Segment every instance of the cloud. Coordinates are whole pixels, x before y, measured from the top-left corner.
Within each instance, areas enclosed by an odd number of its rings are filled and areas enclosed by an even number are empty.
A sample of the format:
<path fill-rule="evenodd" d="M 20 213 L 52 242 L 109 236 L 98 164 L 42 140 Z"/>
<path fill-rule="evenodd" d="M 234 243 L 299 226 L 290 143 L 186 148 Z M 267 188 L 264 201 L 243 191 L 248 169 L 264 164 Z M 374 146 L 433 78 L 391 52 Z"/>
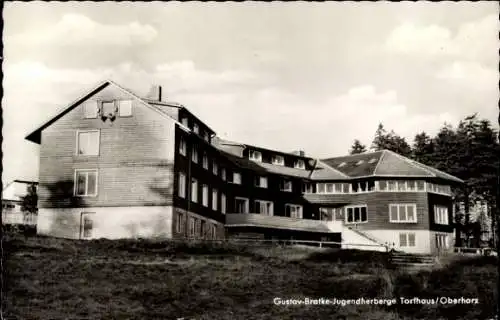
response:
<path fill-rule="evenodd" d="M 20 45 L 18 46 L 39 46 L 41 45 L 49 47 L 72 46 L 133 46 L 152 42 L 156 38 L 158 34 L 155 28 L 150 25 L 133 22 L 119 25 L 103 24 L 95 21 L 81 14 L 65 14 L 56 24 L 44 30 L 31 30 L 27 32 L 11 36 L 5 39 L 5 44 L 8 46 Z"/>
<path fill-rule="evenodd" d="M 454 35 L 450 29 L 437 25 L 418 25 L 410 23 L 404 23 L 400 25 L 392 31 L 386 40 L 385 45 L 386 50 L 393 53 L 406 54 L 428 57 L 442 57 L 447 58 L 452 57 L 482 63 L 489 65 L 496 64 L 498 59 L 498 34 L 499 24 L 497 15 L 492 14 L 475 21 L 465 23 L 460 26 Z"/>

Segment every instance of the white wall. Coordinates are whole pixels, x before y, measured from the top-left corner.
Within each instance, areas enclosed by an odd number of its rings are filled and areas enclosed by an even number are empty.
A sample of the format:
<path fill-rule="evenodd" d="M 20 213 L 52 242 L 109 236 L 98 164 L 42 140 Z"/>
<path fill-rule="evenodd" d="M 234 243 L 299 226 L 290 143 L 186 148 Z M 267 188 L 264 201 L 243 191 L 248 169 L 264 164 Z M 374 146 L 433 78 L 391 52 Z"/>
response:
<path fill-rule="evenodd" d="M 157 237 L 172 238 L 172 206 L 147 206 L 145 207 L 103 207 L 81 208 L 40 208 L 38 213 L 37 234 L 76 239 L 80 238 L 81 218 L 82 212 L 94 213 L 89 215 L 93 221 L 93 225 L 91 238 L 106 238 L 111 239 L 145 237 Z"/>
<path fill-rule="evenodd" d="M 400 250 L 409 253 L 416 253 L 427 254 L 431 253 L 431 231 L 427 230 L 389 230 L 384 230 L 364 230 L 364 232 L 376 239 L 382 243 L 387 243 L 391 245 L 395 250 Z M 415 233 L 415 247 L 399 247 L 399 234 L 403 232 L 406 233 Z"/>

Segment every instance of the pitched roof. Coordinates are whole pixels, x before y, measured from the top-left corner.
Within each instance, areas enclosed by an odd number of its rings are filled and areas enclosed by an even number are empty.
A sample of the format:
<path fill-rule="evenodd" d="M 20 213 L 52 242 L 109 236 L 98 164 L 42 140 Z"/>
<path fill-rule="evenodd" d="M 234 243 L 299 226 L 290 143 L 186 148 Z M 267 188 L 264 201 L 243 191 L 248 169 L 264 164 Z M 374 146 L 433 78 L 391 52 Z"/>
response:
<path fill-rule="evenodd" d="M 439 170 L 422 164 L 389 150 L 383 150 L 374 152 L 358 154 L 354 155 L 324 159 L 323 162 L 353 178 L 372 176 L 412 177 L 438 178 L 463 184 L 462 180 Z"/>

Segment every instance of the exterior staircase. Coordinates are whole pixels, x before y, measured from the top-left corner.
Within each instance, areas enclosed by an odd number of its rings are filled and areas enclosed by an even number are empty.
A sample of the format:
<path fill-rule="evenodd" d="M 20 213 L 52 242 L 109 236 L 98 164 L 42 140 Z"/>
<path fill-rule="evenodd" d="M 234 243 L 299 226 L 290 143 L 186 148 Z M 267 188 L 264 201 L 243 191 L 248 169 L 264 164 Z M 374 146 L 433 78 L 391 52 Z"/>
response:
<path fill-rule="evenodd" d="M 431 255 L 417 254 L 410 254 L 396 251 L 391 253 L 390 261 L 391 265 L 397 268 L 408 270 L 418 270 L 431 268 L 436 265 L 437 261 L 435 257 Z"/>

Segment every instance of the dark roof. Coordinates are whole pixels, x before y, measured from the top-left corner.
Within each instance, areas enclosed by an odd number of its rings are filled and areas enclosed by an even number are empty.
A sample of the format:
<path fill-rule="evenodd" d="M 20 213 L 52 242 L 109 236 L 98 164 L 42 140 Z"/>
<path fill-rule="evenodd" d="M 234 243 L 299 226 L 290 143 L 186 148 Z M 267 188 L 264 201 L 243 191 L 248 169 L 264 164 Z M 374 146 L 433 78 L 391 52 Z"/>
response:
<path fill-rule="evenodd" d="M 331 167 L 351 177 L 357 177 L 373 175 L 376 168 L 382 156 L 383 151 L 379 151 L 375 152 L 365 153 L 360 154 L 324 159 L 322 161 Z"/>
<path fill-rule="evenodd" d="M 464 183 L 461 179 L 453 176 L 431 167 L 422 164 L 389 150 L 384 150 L 380 151 L 332 158 L 322 160 L 332 167 L 348 175 L 353 178 L 372 176 L 410 177 L 438 178 L 459 183 Z"/>

